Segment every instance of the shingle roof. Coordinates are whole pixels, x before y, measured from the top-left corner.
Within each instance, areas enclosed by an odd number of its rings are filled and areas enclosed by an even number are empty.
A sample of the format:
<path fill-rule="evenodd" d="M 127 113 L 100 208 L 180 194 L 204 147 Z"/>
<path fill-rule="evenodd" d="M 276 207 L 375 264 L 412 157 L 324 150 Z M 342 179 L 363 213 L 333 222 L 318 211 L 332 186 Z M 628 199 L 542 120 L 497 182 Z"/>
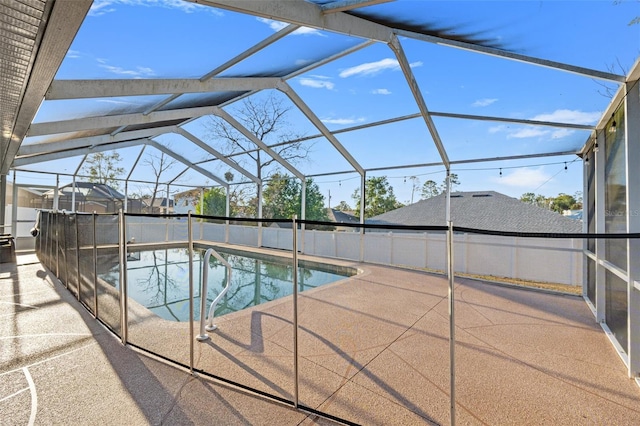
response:
<path fill-rule="evenodd" d="M 80 182 L 75 182 L 75 192 L 88 198 L 113 200 L 114 199 L 122 200 L 126 197 L 115 189 L 108 185 L 104 184 L 78 181 Z M 59 188 L 59 191 L 63 194 L 70 194 L 74 192 L 73 183 L 70 183 Z M 44 194 L 53 197 L 53 190 L 49 190 Z"/>
<path fill-rule="evenodd" d="M 454 226 L 500 231 L 525 232 L 576 233 L 582 232 L 582 222 L 565 217 L 555 212 L 544 209 L 535 205 L 525 203 L 516 199 L 494 191 L 483 191 L 481 192 L 455 192 L 451 194 L 451 215 Z M 446 198 L 445 193 L 437 196 L 397 209 L 369 219 L 366 223 L 377 223 L 415 226 L 424 225 L 446 225 L 445 211 L 446 205 Z"/>
<path fill-rule="evenodd" d="M 328 211 L 329 217 L 331 221 L 339 223 L 347 223 L 358 224 L 360 223 L 359 218 L 351 214 L 338 210 L 330 208 Z"/>

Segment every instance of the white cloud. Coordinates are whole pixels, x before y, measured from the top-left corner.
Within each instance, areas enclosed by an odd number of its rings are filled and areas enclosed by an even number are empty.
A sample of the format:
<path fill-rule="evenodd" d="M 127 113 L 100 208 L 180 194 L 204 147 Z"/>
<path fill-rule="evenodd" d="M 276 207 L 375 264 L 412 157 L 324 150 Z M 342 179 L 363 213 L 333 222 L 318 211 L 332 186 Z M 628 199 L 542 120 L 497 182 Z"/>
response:
<path fill-rule="evenodd" d="M 540 168 L 525 168 L 521 169 L 516 169 L 512 172 L 503 172 L 503 176 L 494 180 L 508 186 L 519 187 L 525 187 L 527 188 L 536 187 L 546 182 L 551 176 L 546 173 Z"/>
<path fill-rule="evenodd" d="M 346 125 L 360 123 L 365 121 L 365 117 L 362 117 L 358 118 L 340 118 L 324 119 L 320 120 L 324 123 L 329 124 L 331 124 Z"/>
<path fill-rule="evenodd" d="M 575 133 L 575 131 L 570 129 L 559 129 L 552 132 L 551 137 L 553 139 L 561 139 L 566 137 L 574 133 Z"/>
<path fill-rule="evenodd" d="M 549 134 L 550 132 L 549 130 L 545 130 L 534 127 L 527 127 L 510 132 L 507 136 L 507 138 L 529 138 L 543 136 Z"/>
<path fill-rule="evenodd" d="M 289 25 L 283 22 L 273 20 L 265 18 L 257 17 L 258 21 L 267 25 L 275 32 L 279 31 L 283 29 Z M 295 35 L 312 35 L 325 36 L 318 30 L 313 28 L 305 27 L 300 27 L 295 31 L 290 34 Z"/>
<path fill-rule="evenodd" d="M 101 16 L 107 13 L 113 12 L 117 9 L 108 7 L 112 5 L 113 1 L 109 0 L 95 0 L 89 9 L 88 16 Z"/>
<path fill-rule="evenodd" d="M 224 15 L 219 9 L 185 1 L 183 0 L 95 0 L 90 8 L 88 15 L 96 17 L 104 15 L 107 13 L 115 12 L 117 10 L 115 6 L 121 5 L 130 6 L 160 7 L 170 9 L 175 9 L 180 10 L 186 13 L 191 13 L 199 10 L 208 11 L 216 15 L 220 16 Z"/>
<path fill-rule="evenodd" d="M 574 124 L 595 124 L 600 118 L 602 114 L 601 112 L 586 112 L 575 110 L 562 109 L 549 113 L 540 114 L 532 118 L 531 120 L 556 122 Z"/>
<path fill-rule="evenodd" d="M 309 78 L 300 78 L 299 81 L 301 85 L 314 88 L 325 88 L 329 90 L 333 90 L 335 86 L 333 82 L 323 79 L 315 78 L 317 79 Z"/>
<path fill-rule="evenodd" d="M 144 67 L 138 66 L 134 69 L 125 69 L 121 67 L 116 66 L 108 65 L 106 60 L 100 58 L 96 60 L 99 64 L 99 67 L 103 68 L 112 73 L 117 75 L 121 75 L 128 76 L 136 78 L 149 77 L 155 75 L 154 70 L 148 67 Z"/>
<path fill-rule="evenodd" d="M 472 106 L 477 107 L 485 107 L 490 105 L 498 101 L 498 99 L 494 98 L 486 98 L 484 99 L 480 99 L 476 101 L 472 104 Z"/>
<path fill-rule="evenodd" d="M 75 58 L 79 58 L 80 56 L 80 52 L 75 50 L 69 50 L 66 55 L 66 58 L 71 58 L 71 59 Z"/>
<path fill-rule="evenodd" d="M 379 95 L 388 95 L 392 94 L 392 92 L 385 88 L 381 88 L 379 89 L 375 89 L 371 91 L 372 94 Z"/>
<path fill-rule="evenodd" d="M 397 60 L 392 58 L 386 58 L 376 62 L 365 63 L 352 67 L 348 68 L 340 72 L 339 76 L 344 78 L 356 75 L 374 75 L 386 70 L 399 70 L 400 66 Z M 422 66 L 422 62 L 418 61 L 410 64 L 411 68 Z"/>
<path fill-rule="evenodd" d="M 562 139 L 576 132 L 571 129 L 551 129 L 547 127 L 531 126 L 514 126 L 514 127 L 503 125 L 489 127 L 488 132 L 492 134 L 501 133 L 506 133 L 506 138 L 516 138 L 521 139 L 525 138 L 546 137 L 552 139 Z M 545 113 L 534 116 L 530 120 L 574 124 L 595 124 L 600 118 L 602 113 L 596 112 L 585 112 L 577 110 L 560 109 L 550 113 Z"/>

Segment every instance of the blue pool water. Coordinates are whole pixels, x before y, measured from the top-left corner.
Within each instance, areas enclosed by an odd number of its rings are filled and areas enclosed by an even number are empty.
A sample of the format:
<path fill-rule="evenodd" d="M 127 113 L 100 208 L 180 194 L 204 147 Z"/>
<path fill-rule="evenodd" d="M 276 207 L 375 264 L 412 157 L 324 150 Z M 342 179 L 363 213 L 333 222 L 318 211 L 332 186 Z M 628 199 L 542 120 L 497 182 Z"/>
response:
<path fill-rule="evenodd" d="M 130 253 L 127 263 L 127 280 L 129 297 L 164 319 L 178 321 L 189 321 L 189 261 L 187 248 L 173 248 Z M 217 250 L 232 267 L 232 277 L 230 289 L 217 306 L 215 316 L 237 311 L 287 296 L 293 293 L 292 266 L 291 259 L 235 251 L 231 252 Z M 303 291 L 343 279 L 354 274 L 354 270 L 313 263 L 313 268 L 301 261 L 298 270 L 298 291 Z M 226 269 L 213 255 L 210 259 L 207 299 L 207 307 L 226 285 Z M 194 251 L 194 314 L 196 321 L 199 317 L 202 275 L 202 266 L 204 251 Z M 106 275 L 105 280 L 110 281 Z"/>

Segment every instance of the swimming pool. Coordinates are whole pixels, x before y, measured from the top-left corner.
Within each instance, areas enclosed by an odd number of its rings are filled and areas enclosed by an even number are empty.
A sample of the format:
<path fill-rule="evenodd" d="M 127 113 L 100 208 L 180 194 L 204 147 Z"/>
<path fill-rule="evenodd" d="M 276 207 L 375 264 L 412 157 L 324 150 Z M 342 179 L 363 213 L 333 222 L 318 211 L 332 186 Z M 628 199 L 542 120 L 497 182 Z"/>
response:
<path fill-rule="evenodd" d="M 168 248 L 143 251 L 130 252 L 127 261 L 127 285 L 129 297 L 164 319 L 175 321 L 189 321 L 189 257 L 187 248 Z M 228 292 L 218 304 L 215 313 L 216 317 L 278 299 L 293 294 L 292 270 L 292 259 L 234 250 L 229 251 L 216 248 L 217 252 L 232 265 L 232 281 Z M 352 268 L 336 267 L 325 264 L 305 262 L 300 260 L 298 271 L 298 292 L 314 288 L 355 275 L 356 270 Z M 211 256 L 208 282 L 207 305 L 221 292 L 225 285 L 226 269 L 219 261 Z M 194 319 L 199 319 L 202 266 L 204 250 L 194 250 L 193 268 L 194 280 Z M 116 274 L 108 273 L 100 277 L 118 288 L 118 283 L 113 281 Z"/>

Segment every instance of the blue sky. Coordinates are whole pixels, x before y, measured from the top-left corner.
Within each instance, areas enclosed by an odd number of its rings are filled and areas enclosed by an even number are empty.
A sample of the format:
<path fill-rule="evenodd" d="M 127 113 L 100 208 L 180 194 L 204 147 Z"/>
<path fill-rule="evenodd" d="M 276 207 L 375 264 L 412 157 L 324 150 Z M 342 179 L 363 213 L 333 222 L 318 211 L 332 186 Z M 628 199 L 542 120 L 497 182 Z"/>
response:
<path fill-rule="evenodd" d="M 175 0 L 96 0 L 58 73 L 57 79 L 165 78 L 198 78 L 283 27 L 281 23 Z M 633 18 L 640 15 L 640 1 L 542 1 L 478 2 L 401 1 L 375 6 L 375 11 L 455 29 L 462 33 L 477 33 L 511 51 L 531 56 L 604 71 L 627 72 L 640 53 L 640 25 L 628 25 Z M 610 101 L 601 82 L 573 74 L 410 39 L 400 39 L 428 108 L 433 111 L 595 125 Z M 289 83 L 331 131 L 419 112 L 393 52 L 384 44 L 376 44 L 289 80 Z M 434 121 L 451 161 L 576 150 L 587 140 L 589 132 L 482 121 L 434 117 Z M 552 195 L 563 192 L 572 194 L 582 189 L 583 163 L 572 156 L 457 165 L 451 169 L 461 177 L 460 190 L 496 190 L 516 198 L 526 191 Z M 439 161 L 438 153 L 421 117 L 380 127 L 336 135 L 338 139 L 352 154 L 365 169 L 413 165 Z M 221 75 L 239 75 L 261 69 L 279 69 L 307 63 L 359 44 L 360 39 L 303 28 Z M 78 116 L 102 115 L 118 109 L 135 111 L 164 97 L 156 96 L 44 102 L 35 121 L 50 121 Z M 443 167 L 419 167 L 368 173 L 372 176 L 386 174 L 400 202 L 411 201 L 412 179 L 443 181 Z M 349 164 L 324 140 L 315 140 L 309 160 L 297 166 L 306 176 L 350 169 Z M 359 186 L 357 173 L 315 177 L 325 197 L 330 193 L 332 206 L 343 200 L 352 205 L 351 193 Z M 206 157 L 173 134 L 157 138 L 193 162 Z M 293 134 L 313 135 L 319 132 L 294 108 L 289 118 Z M 74 172 L 80 158 L 33 166 L 32 169 Z M 188 130 L 206 140 L 206 118 L 186 125 Z M 185 185 L 205 185 L 207 180 L 194 173 L 186 173 L 179 182 Z M 125 168 L 131 167 L 141 148 L 122 150 Z M 137 166 L 132 179 L 150 179 L 149 167 Z M 185 167 L 178 165 L 166 175 L 169 180 Z M 24 175 L 24 179 L 42 182 L 43 176 Z M 227 169 L 216 165 L 213 171 L 221 176 Z M 284 94 L 275 94 L 288 103 Z"/>

